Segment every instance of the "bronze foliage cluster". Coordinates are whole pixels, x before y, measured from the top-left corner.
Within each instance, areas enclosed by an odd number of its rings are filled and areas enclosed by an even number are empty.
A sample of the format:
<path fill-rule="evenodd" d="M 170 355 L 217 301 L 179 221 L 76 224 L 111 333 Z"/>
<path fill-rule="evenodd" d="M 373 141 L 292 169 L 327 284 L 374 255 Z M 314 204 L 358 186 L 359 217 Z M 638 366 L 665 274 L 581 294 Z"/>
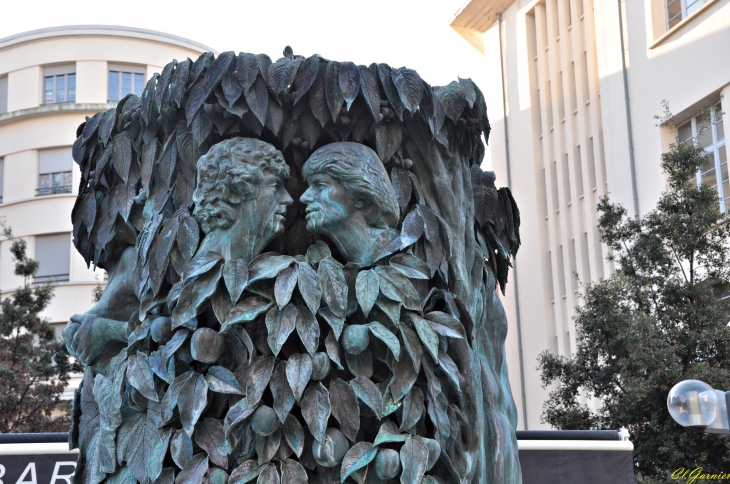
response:
<path fill-rule="evenodd" d="M 416 124 L 430 133 L 430 141 L 470 159 L 477 241 L 503 289 L 510 259 L 519 245 L 519 214 L 508 189 L 495 189 L 493 174 L 479 170 L 489 126 L 483 95 L 470 79 L 462 79 L 443 87 L 430 87 L 413 70 L 380 64 L 363 65 L 290 55 L 273 62 L 265 55 L 227 52 L 169 64 L 149 80 L 141 98 L 127 96 L 115 107 L 82 123 L 72 153 L 82 169 L 82 180 L 73 214 L 75 245 L 88 262 L 107 268 L 128 246 L 136 246 L 137 290 L 141 304 L 130 323 L 128 347 L 111 360 L 104 375 L 88 369 L 76 399 L 70 443 L 82 449 L 77 482 L 118 482 L 305 483 L 309 482 L 428 483 L 460 482 L 470 465 L 464 450 L 479 439 L 464 411 L 469 395 L 477 391 L 465 376 L 472 372 L 473 323 L 463 302 L 449 290 L 449 264 L 453 242 L 449 224 L 425 204 L 421 186 L 400 146 Z M 400 208 L 399 236 L 382 248 L 371 268 L 343 262 L 327 243 L 306 236 L 297 211 L 287 217 L 287 242 L 248 263 L 196 251 L 202 235 L 192 213 L 196 161 L 212 144 L 236 136 L 260 138 L 280 149 L 293 170 L 288 188 L 294 196 L 304 191 L 300 168 L 314 149 L 334 141 L 356 141 L 372 146 L 388 169 Z"/>

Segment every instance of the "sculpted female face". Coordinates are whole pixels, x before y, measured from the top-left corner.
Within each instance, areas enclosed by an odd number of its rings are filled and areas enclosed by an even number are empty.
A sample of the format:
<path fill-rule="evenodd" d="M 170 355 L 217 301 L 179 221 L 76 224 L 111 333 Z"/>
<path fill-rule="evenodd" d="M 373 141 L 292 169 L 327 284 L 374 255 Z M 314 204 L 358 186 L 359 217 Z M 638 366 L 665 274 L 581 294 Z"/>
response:
<path fill-rule="evenodd" d="M 362 207 L 362 202 L 353 198 L 340 181 L 325 173 L 318 173 L 308 177 L 309 187 L 299 199 L 307 205 L 306 212 L 307 230 L 316 233 L 330 233 L 337 232 L 348 219 L 354 218 Z"/>
<path fill-rule="evenodd" d="M 346 259 L 361 264 L 368 264 L 372 262 L 378 240 L 383 235 L 396 227 L 399 216 L 399 208 L 384 166 L 373 150 L 361 144 L 352 142 L 339 142 L 329 144 L 315 151 L 303 167 L 303 175 L 309 186 L 300 199 L 306 206 L 307 230 L 327 235 L 336 245 Z"/>

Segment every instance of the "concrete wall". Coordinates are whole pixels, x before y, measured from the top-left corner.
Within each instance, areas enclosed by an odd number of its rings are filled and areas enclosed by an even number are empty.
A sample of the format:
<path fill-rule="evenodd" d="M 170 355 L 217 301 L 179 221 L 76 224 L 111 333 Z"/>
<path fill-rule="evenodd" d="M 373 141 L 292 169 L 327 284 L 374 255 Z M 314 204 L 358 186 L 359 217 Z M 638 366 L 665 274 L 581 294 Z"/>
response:
<path fill-rule="evenodd" d="M 541 422 L 542 404 L 547 397 L 547 390 L 542 388 L 536 367 L 539 354 L 544 351 L 567 355 L 575 348 L 574 308 L 579 302 L 579 285 L 573 276 L 574 272 L 589 279 L 604 272 L 603 251 L 595 232 L 595 202 L 606 191 L 601 168 L 603 157 L 600 149 L 602 134 L 598 80 L 593 73 L 596 61 L 595 46 L 587 40 L 593 31 L 593 19 L 575 7 L 568 10 L 565 3 L 552 2 L 547 7 L 544 2 L 515 1 L 502 15 L 507 124 L 502 106 L 501 88 L 491 87 L 486 95 L 493 129 L 491 145 L 493 165 L 499 184 L 506 184 L 509 170 L 510 187 L 521 209 L 523 246 L 517 258 L 512 283 L 504 300 L 510 322 L 507 350 L 510 355 L 510 378 L 520 418 L 519 429 L 547 428 Z M 485 34 L 485 52 L 495 52 L 498 58 L 487 60 L 496 72 L 499 68 L 499 25 L 495 24 Z M 505 126 L 509 134 L 509 168 L 505 138 Z M 518 337 L 518 322 L 521 326 L 522 359 Z"/>
<path fill-rule="evenodd" d="M 547 391 L 541 388 L 536 357 L 544 350 L 568 357 L 575 349 L 574 307 L 580 304 L 580 287 L 571 274 L 574 270 L 583 282 L 594 281 L 611 273 L 613 266 L 604 260 L 608 249 L 600 243 L 596 228 L 596 202 L 604 193 L 633 213 L 634 201 L 620 41 L 619 4 L 616 0 L 515 0 L 502 13 L 506 114 L 503 105 L 499 52 L 499 25 L 496 21 L 483 34 L 485 61 L 493 71 L 492 82 L 484 91 L 493 129 L 490 141 L 492 162 L 498 185 L 506 185 L 509 171 L 512 191 L 521 209 L 523 241 L 504 301 L 510 323 L 507 345 L 510 379 L 520 419 L 519 429 L 546 429 L 540 418 Z M 665 185 L 659 159 L 674 139 L 674 129 L 658 126 L 654 116 L 662 114 L 662 100 L 667 100 L 678 121 L 688 118 L 722 97 L 726 133 L 730 106 L 730 0 L 712 0 L 668 32 L 663 0 L 622 1 L 626 50 L 629 103 L 633 137 L 638 210 L 642 216 L 654 207 Z M 495 0 L 471 0 L 472 10 L 476 17 L 496 4 Z M 517 334 L 517 323 L 521 324 L 522 358 Z M 589 406 L 601 403 L 583 399 Z M 510 140 L 505 143 L 505 128 Z M 470 20 L 459 18 L 466 26 Z"/>
<path fill-rule="evenodd" d="M 76 103 L 103 103 L 107 102 L 107 62 L 103 60 L 93 60 L 89 61 L 76 61 L 77 85 Z"/>
<path fill-rule="evenodd" d="M 704 8 L 678 25 L 660 43 L 654 31 L 654 23 L 661 25 L 664 20 L 662 6 L 647 0 L 640 2 L 625 2 L 625 14 L 628 82 L 638 197 L 640 214 L 645 214 L 654 207 L 664 186 L 664 178 L 659 165 L 661 154 L 667 148 L 654 116 L 662 114 L 662 101 L 666 100 L 679 121 L 690 117 L 720 98 L 720 91 L 730 83 L 730 0 L 714 0 L 707 3 Z M 620 70 L 620 52 L 618 32 L 618 11 L 615 0 L 596 0 L 597 40 L 598 51 L 602 61 L 600 68 L 602 106 L 606 107 L 604 118 L 605 139 L 612 141 L 605 146 L 607 160 L 615 160 L 607 165 L 607 176 L 612 197 L 628 207 L 632 207 L 632 200 L 628 162 L 628 134 L 625 117 L 623 81 Z M 729 98 L 724 98 L 723 110 L 727 119 Z M 661 21 L 654 20 L 653 16 L 659 16 Z"/>
<path fill-rule="evenodd" d="M 3 74 L 7 74 L 8 78 L 8 112 L 30 108 L 40 105 L 41 87 L 41 77 L 42 75 L 40 66 L 34 66 L 26 67 L 24 66 L 14 70 L 7 69 Z"/>
<path fill-rule="evenodd" d="M 538 373 L 534 371 L 537 354 L 547 347 L 549 341 L 545 321 L 545 295 L 542 289 L 542 282 L 546 277 L 540 257 L 540 251 L 528 250 L 523 245 L 518 256 L 516 267 L 511 273 L 506 296 L 503 301 L 510 326 L 506 343 L 511 387 L 518 411 L 518 429 L 539 429 L 541 406 L 533 403 L 543 401 L 548 395 L 540 386 Z M 510 187 L 521 209 L 521 236 L 523 241 L 541 241 L 539 217 L 536 208 L 538 204 L 538 181 L 532 163 L 524 163 L 534 158 L 535 148 L 531 134 L 532 121 L 529 106 L 529 76 L 527 59 L 517 59 L 517 51 L 526 49 L 527 42 L 524 18 L 528 1 L 516 1 L 503 14 L 503 36 L 507 101 L 506 105 L 509 121 Z M 485 33 L 485 52 L 493 54 L 487 62 L 497 74 L 498 84 L 484 91 L 493 130 L 490 141 L 493 168 L 497 177 L 497 186 L 507 186 L 508 173 L 505 137 L 505 115 L 502 102 L 499 48 L 499 25 L 495 25 Z M 521 301 L 531 301 L 519 305 L 519 319 L 521 326 L 523 358 L 520 362 L 517 323 L 516 291 L 521 295 Z M 520 375 L 520 365 L 524 374 L 524 383 Z"/>

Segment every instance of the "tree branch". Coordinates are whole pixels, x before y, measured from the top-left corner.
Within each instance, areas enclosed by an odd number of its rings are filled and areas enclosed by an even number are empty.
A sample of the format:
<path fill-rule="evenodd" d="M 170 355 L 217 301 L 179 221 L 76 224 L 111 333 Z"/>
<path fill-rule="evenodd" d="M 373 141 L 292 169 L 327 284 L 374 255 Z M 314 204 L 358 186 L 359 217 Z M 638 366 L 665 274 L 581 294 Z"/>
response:
<path fill-rule="evenodd" d="M 677 263 L 681 270 L 686 282 L 690 285 L 691 283 L 687 276 L 686 272 L 683 267 L 676 251 L 672 245 L 669 245 L 669 246 L 674 257 L 677 262 Z"/>

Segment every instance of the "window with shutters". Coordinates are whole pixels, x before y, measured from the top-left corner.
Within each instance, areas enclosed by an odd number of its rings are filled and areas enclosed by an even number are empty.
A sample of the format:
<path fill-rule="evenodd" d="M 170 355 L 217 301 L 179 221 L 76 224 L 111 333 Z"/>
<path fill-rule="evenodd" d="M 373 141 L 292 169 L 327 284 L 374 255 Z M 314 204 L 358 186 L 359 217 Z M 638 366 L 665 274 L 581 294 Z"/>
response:
<path fill-rule="evenodd" d="M 38 187 L 36 191 L 36 196 L 48 195 L 66 193 L 71 193 L 72 189 L 72 162 L 71 147 L 42 150 L 39 153 L 39 159 L 38 172 L 39 176 Z"/>
<path fill-rule="evenodd" d="M 40 264 L 34 278 L 34 283 L 38 284 L 52 282 L 63 282 L 69 280 L 70 255 L 71 247 L 71 234 L 67 233 L 38 236 L 35 237 L 36 246 L 34 259 Z"/>
<path fill-rule="evenodd" d="M 74 103 L 76 99 L 76 83 L 75 64 L 68 65 L 44 67 L 43 72 L 44 79 L 43 84 L 44 91 L 43 98 L 43 104 Z"/>

